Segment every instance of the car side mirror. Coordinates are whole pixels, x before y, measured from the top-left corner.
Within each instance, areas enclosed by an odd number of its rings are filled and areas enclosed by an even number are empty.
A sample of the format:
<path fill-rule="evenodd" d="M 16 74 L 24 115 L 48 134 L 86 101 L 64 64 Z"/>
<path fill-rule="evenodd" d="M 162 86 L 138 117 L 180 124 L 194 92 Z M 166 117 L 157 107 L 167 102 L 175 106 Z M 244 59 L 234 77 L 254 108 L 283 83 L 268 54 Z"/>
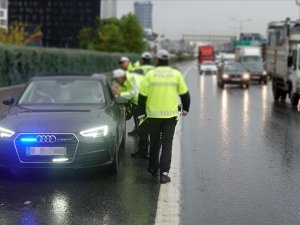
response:
<path fill-rule="evenodd" d="M 292 56 L 288 56 L 287 62 L 288 68 L 290 68 L 294 66 L 293 63 L 293 57 Z"/>
<path fill-rule="evenodd" d="M 128 104 L 128 100 L 126 98 L 118 96 L 118 97 L 115 98 L 116 103 L 120 105 L 127 105 Z"/>
<path fill-rule="evenodd" d="M 10 97 L 8 98 L 3 100 L 2 103 L 7 106 L 9 106 L 13 105 L 14 101 L 14 98 Z"/>

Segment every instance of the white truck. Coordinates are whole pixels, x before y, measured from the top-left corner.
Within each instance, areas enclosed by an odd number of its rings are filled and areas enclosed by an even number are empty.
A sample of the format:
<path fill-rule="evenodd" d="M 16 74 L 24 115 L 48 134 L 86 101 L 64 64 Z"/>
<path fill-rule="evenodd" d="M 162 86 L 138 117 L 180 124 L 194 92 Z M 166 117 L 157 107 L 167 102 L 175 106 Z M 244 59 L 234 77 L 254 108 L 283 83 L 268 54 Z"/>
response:
<path fill-rule="evenodd" d="M 262 48 L 259 46 L 237 46 L 235 52 L 237 60 L 241 63 L 250 74 L 251 76 L 251 80 L 257 81 L 261 83 L 267 84 L 268 80 L 267 72 L 265 71 L 262 56 Z"/>
<path fill-rule="evenodd" d="M 291 104 L 294 108 L 298 105 L 300 96 L 300 21 L 290 21 L 289 18 L 284 21 L 274 22 L 269 23 L 268 28 L 267 52 L 266 61 L 266 66 L 268 74 L 272 77 L 273 82 L 272 83 L 273 96 L 275 101 L 281 100 L 284 101 L 286 100 L 287 96 L 291 99 Z"/>

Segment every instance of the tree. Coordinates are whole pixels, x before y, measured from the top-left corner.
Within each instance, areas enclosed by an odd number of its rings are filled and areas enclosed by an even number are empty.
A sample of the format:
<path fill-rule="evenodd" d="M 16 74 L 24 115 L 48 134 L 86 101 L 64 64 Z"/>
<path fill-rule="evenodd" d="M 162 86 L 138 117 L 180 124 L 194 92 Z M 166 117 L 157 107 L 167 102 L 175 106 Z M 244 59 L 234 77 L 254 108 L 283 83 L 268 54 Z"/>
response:
<path fill-rule="evenodd" d="M 7 44 L 9 44 L 23 46 L 29 45 L 31 42 L 42 36 L 42 33 L 39 27 L 36 27 L 33 33 L 30 34 L 26 29 L 27 25 L 21 22 L 17 22 L 13 24 L 6 30 L 4 29 L 0 29 L 0 42 Z"/>
<path fill-rule="evenodd" d="M 111 52 L 128 52 L 139 53 L 143 51 L 145 47 L 145 44 L 143 40 L 143 30 L 140 25 L 136 17 L 131 14 L 125 16 L 120 19 L 113 18 L 109 19 L 97 19 L 94 23 L 92 27 L 88 27 L 84 28 L 80 31 L 79 37 L 80 43 L 80 47 L 84 49 Z"/>
<path fill-rule="evenodd" d="M 146 44 L 143 39 L 144 39 L 144 34 L 143 29 L 140 24 L 137 18 L 137 17 L 132 14 L 128 14 L 128 15 L 122 17 L 121 20 L 121 31 L 123 35 L 124 40 L 126 44 L 127 50 L 130 52 L 140 53 L 145 49 L 146 45 Z"/>

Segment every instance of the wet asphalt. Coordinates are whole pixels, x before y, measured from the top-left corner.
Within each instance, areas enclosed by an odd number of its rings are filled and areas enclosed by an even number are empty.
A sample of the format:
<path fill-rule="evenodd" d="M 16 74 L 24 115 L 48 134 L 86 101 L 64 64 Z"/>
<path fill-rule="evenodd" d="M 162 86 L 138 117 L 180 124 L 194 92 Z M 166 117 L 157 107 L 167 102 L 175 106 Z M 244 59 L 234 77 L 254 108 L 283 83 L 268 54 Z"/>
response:
<path fill-rule="evenodd" d="M 181 71 L 189 71 L 186 76 L 192 99 L 190 115 L 182 120 L 181 155 L 181 220 L 183 225 L 291 225 L 300 224 L 300 137 L 299 133 L 300 123 L 300 113 L 292 109 L 288 103 L 273 103 L 270 83 L 266 86 L 254 84 L 247 90 L 228 86 L 224 90 L 218 89 L 216 76 L 199 76 L 195 65 L 191 63 L 180 67 Z M 32 171 L 11 175 L 4 171 L 0 171 L 0 225 L 81 224 L 97 224 L 143 225 L 154 224 L 160 185 L 145 172 L 147 161 L 140 159 L 132 159 L 129 154 L 136 149 L 136 140 L 128 136 L 125 150 L 121 154 L 120 173 L 116 176 L 107 175 L 104 171 Z M 128 130 L 132 129 L 132 123 L 128 123 Z"/>
<path fill-rule="evenodd" d="M 300 113 L 290 107 L 289 102 L 274 103 L 272 97 L 271 84 L 264 86 L 253 83 L 249 90 L 245 90 L 235 87 L 226 87 L 223 91 L 217 87 L 217 80 L 215 76 L 199 76 L 196 67 L 187 74 L 186 79 L 189 85 L 192 98 L 192 107 L 188 118 L 183 120 L 182 131 L 182 224 L 189 225 L 199 224 L 206 225 L 291 225 L 300 224 Z"/>

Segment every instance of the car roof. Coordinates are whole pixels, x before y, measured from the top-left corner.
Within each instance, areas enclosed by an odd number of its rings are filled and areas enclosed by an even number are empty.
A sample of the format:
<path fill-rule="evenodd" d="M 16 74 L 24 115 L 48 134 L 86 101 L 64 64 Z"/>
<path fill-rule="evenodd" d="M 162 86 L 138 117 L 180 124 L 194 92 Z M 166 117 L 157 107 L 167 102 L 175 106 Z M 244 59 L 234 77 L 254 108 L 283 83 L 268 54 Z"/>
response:
<path fill-rule="evenodd" d="M 61 80 L 65 79 L 76 80 L 93 80 L 106 81 L 107 79 L 107 77 L 103 74 L 77 74 L 71 73 L 73 74 L 64 73 L 58 74 L 60 73 L 52 73 L 54 74 L 48 73 L 50 74 L 40 74 L 35 76 L 30 79 L 30 81 L 39 80 Z"/>

